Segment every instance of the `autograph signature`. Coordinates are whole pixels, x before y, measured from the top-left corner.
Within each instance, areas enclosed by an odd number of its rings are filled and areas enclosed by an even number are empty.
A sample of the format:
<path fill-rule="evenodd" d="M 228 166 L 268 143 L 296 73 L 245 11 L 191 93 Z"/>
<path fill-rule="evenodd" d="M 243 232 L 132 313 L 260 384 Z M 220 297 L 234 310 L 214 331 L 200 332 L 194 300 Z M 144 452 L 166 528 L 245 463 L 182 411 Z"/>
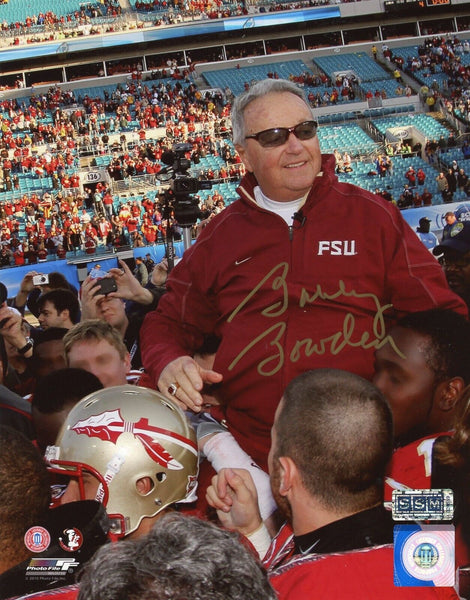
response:
<path fill-rule="evenodd" d="M 358 298 L 371 300 L 375 308 L 375 313 L 372 324 L 372 335 L 368 332 L 356 332 L 356 322 L 354 314 L 350 312 L 345 313 L 342 328 L 331 335 L 318 341 L 308 338 L 297 340 L 290 352 L 288 358 L 292 362 L 298 362 L 303 354 L 308 357 L 315 354 L 324 356 L 328 351 L 333 355 L 338 355 L 345 347 L 354 347 L 366 349 L 378 349 L 388 343 L 392 346 L 399 356 L 404 357 L 391 336 L 386 335 L 384 312 L 393 306 L 389 304 L 382 305 L 376 295 L 371 293 L 360 293 L 353 289 L 347 290 L 344 281 L 339 280 L 337 290 L 332 293 L 326 293 L 318 283 L 312 295 L 304 287 L 301 291 L 299 302 L 300 309 L 319 300 L 336 300 L 341 297 L 348 298 Z M 270 326 L 249 343 L 234 359 L 227 369 L 232 370 L 241 359 L 259 342 L 266 339 L 270 339 L 269 345 L 273 350 L 273 354 L 260 361 L 257 368 L 259 375 L 270 376 L 278 372 L 283 366 L 286 359 L 282 341 L 288 325 L 284 320 Z M 264 285 L 268 281 L 272 278 L 271 289 L 275 291 L 281 290 L 282 294 L 281 299 L 268 306 L 261 311 L 262 317 L 273 318 L 280 317 L 288 310 L 288 291 L 286 278 L 288 271 L 288 263 L 281 263 L 273 268 L 246 297 L 228 317 L 230 323 Z"/>

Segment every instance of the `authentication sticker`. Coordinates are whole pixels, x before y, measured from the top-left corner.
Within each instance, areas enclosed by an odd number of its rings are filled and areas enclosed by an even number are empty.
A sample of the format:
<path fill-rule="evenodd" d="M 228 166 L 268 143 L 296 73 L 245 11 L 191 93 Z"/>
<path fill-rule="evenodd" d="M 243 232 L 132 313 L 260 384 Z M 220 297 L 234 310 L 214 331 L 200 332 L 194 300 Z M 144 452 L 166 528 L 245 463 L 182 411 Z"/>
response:
<path fill-rule="evenodd" d="M 24 537 L 24 542 L 26 547 L 32 552 L 38 553 L 42 552 L 48 548 L 51 541 L 51 537 L 48 531 L 43 527 L 39 526 L 35 526 L 28 529 Z"/>
<path fill-rule="evenodd" d="M 394 527 L 394 585 L 402 587 L 420 587 L 427 586 L 442 587 L 453 586 L 455 582 L 455 531 L 452 525 L 401 524 Z"/>
<path fill-rule="evenodd" d="M 450 489 L 424 489 L 420 490 L 393 490 L 392 495 L 392 516 L 395 521 L 425 521 L 429 520 L 446 521 L 452 520 L 454 511 L 454 504 L 453 491 Z"/>

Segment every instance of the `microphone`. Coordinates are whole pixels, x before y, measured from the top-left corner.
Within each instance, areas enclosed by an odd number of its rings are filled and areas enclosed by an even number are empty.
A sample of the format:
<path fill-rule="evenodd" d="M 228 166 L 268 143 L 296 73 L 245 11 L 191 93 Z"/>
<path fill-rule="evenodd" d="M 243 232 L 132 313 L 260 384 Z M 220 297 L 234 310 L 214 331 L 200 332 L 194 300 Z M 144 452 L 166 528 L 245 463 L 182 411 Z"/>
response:
<path fill-rule="evenodd" d="M 306 219 L 306 218 L 303 214 L 303 212 L 301 208 L 299 211 L 294 213 L 293 218 L 292 216 L 293 221 L 297 221 L 299 224 L 299 228 L 301 228 L 305 225 Z"/>

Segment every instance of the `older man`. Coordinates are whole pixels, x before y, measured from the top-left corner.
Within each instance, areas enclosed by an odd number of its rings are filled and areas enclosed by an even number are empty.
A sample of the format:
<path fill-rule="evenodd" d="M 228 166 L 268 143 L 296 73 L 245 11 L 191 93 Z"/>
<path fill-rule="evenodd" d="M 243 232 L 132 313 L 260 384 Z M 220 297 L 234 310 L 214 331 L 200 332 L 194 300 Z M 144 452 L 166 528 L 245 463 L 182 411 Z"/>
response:
<path fill-rule="evenodd" d="M 371 378 L 374 350 L 387 342 L 387 326 L 403 314 L 434 307 L 447 307 L 466 313 L 465 305 L 448 289 L 442 271 L 394 206 L 359 188 L 336 180 L 334 155 L 321 155 L 313 114 L 301 90 L 289 81 L 269 79 L 258 83 L 235 100 L 232 117 L 234 142 L 248 172 L 239 189 L 240 198 L 211 221 L 168 278 L 167 291 L 156 311 L 148 314 L 141 332 L 141 348 L 144 366 L 162 393 L 173 396 L 183 405 L 198 412 L 203 402 L 201 392 L 205 384 L 219 384 L 217 392 L 227 424 L 241 445 L 262 465 L 266 465 L 270 427 L 285 384 L 303 370 L 332 365 Z M 214 334 L 220 342 L 212 370 L 196 365 L 192 355 Z"/>

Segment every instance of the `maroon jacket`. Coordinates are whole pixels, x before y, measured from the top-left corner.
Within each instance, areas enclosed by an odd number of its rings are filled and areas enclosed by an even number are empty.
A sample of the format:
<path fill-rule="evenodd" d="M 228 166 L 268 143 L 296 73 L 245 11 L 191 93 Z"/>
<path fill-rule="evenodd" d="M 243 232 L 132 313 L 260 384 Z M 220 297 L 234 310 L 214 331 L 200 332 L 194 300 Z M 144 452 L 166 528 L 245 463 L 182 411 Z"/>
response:
<path fill-rule="evenodd" d="M 323 155 L 323 173 L 317 177 L 302 209 L 290 228 L 280 216 L 261 208 L 255 202 L 252 191 L 257 182 L 251 173 L 244 177 L 238 190 L 241 197 L 212 220 L 170 275 L 166 292 L 155 311 L 148 314 L 141 330 L 141 346 L 144 367 L 156 385 L 162 370 L 170 361 L 198 350 L 207 335 L 214 334 L 221 340 L 213 368 L 224 376 L 217 390 L 230 429 L 241 445 L 264 468 L 270 444 L 270 429 L 276 407 L 288 382 L 303 371 L 321 367 L 339 368 L 370 378 L 372 374 L 374 349 L 387 342 L 386 332 L 397 318 L 407 313 L 439 307 L 453 309 L 466 315 L 466 308 L 462 300 L 449 290 L 441 267 L 405 222 L 397 208 L 381 198 L 353 185 L 338 182 L 334 169 L 334 155 Z"/>

